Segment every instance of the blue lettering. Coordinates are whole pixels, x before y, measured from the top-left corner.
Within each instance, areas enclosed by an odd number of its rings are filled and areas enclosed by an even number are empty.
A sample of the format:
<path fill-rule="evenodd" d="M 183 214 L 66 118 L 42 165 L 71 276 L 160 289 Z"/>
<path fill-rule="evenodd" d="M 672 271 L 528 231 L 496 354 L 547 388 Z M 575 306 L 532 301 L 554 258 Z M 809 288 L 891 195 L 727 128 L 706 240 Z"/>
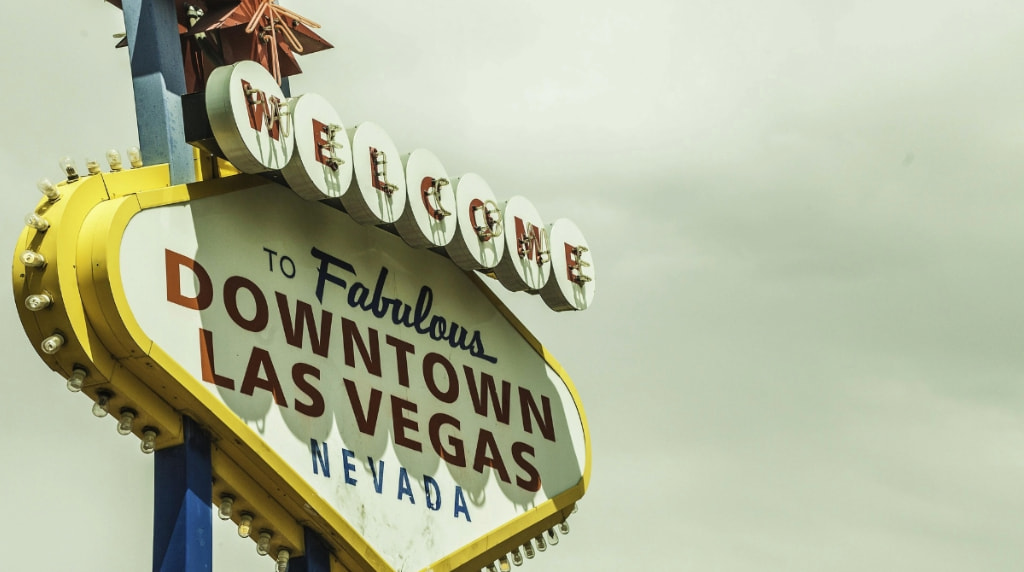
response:
<path fill-rule="evenodd" d="M 454 518 L 458 518 L 460 512 L 464 513 L 467 522 L 472 522 L 470 516 L 467 504 L 461 486 L 456 486 L 455 490 L 454 513 Z"/>
<path fill-rule="evenodd" d="M 428 475 L 424 475 L 423 480 L 426 498 L 426 506 L 433 511 L 438 511 L 441 506 L 441 500 L 439 487 L 437 481 Z"/>
<path fill-rule="evenodd" d="M 410 481 L 407 471 L 404 467 L 401 467 L 399 473 L 398 494 L 397 499 L 402 501 L 403 495 L 408 494 L 411 504 L 415 504 Z"/>
<path fill-rule="evenodd" d="M 480 331 L 475 329 L 471 334 L 465 327 L 450 321 L 444 316 L 432 314 L 433 292 L 428 286 L 422 286 L 414 307 L 397 298 L 384 297 L 389 269 L 382 265 L 371 295 L 371 289 L 361 282 L 354 282 L 351 286 L 342 278 L 330 273 L 330 267 L 335 266 L 356 276 L 355 268 L 347 262 L 313 247 L 310 253 L 320 261 L 316 291 L 317 298 L 322 304 L 325 283 L 329 282 L 348 290 L 346 301 L 350 307 L 371 313 L 379 319 L 388 319 L 396 325 L 403 326 L 438 341 L 446 340 L 451 347 L 467 351 L 471 355 L 493 364 L 498 362 L 496 357 L 487 354 Z"/>
<path fill-rule="evenodd" d="M 324 287 L 326 282 L 330 282 L 339 286 L 345 289 L 347 283 L 341 278 L 329 273 L 329 265 L 334 265 L 354 275 L 356 274 L 354 268 L 348 263 L 313 247 L 310 254 L 321 261 L 318 270 L 316 293 L 317 298 L 322 304 Z"/>
<path fill-rule="evenodd" d="M 318 474 L 318 464 L 323 473 L 323 476 L 329 478 L 330 476 L 328 448 L 326 441 L 322 445 L 322 450 L 321 452 L 320 444 L 314 439 L 310 439 L 310 445 L 314 475 Z"/>
<path fill-rule="evenodd" d="M 343 456 L 343 467 L 346 485 L 357 485 L 357 480 L 350 475 L 356 468 L 354 464 L 349 461 L 354 458 L 354 454 L 352 451 L 343 448 L 342 452 Z"/>
<path fill-rule="evenodd" d="M 383 479 L 384 465 L 383 460 L 379 460 L 379 468 L 375 470 L 372 457 L 368 457 L 370 467 L 373 477 L 375 491 L 379 494 L 382 494 Z"/>

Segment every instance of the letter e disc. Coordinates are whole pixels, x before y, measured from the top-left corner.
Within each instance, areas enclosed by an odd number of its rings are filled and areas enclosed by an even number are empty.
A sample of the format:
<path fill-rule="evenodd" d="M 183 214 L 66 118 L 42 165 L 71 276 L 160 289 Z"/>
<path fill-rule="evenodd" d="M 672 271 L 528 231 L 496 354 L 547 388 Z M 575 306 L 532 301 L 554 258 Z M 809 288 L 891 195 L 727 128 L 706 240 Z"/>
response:
<path fill-rule="evenodd" d="M 285 104 L 285 97 L 280 87 L 267 70 L 257 63 L 248 60 L 215 69 L 207 82 L 205 100 L 211 129 L 226 158 L 236 167 L 244 172 L 255 173 L 282 169 L 290 160 L 294 145 L 293 135 L 289 125 L 282 125 L 281 107 Z"/>
<path fill-rule="evenodd" d="M 316 94 L 305 94 L 291 101 L 291 121 L 295 142 L 295 151 L 287 166 L 282 170 L 282 174 L 294 192 L 305 199 L 316 201 L 341 197 L 350 187 L 353 174 L 351 146 L 345 129 L 336 111 L 326 99 Z"/>
<path fill-rule="evenodd" d="M 582 233 L 570 219 L 558 219 L 549 228 L 550 247 L 552 255 L 550 279 L 541 291 L 541 296 L 550 308 L 557 311 L 580 310 L 586 309 L 591 305 L 595 290 L 596 280 L 595 269 L 592 254 Z"/>
<path fill-rule="evenodd" d="M 456 206 L 454 188 L 445 169 L 438 158 L 432 153 L 424 149 L 417 149 L 404 158 L 407 185 L 408 203 L 404 212 L 396 223 L 397 229 L 404 240 L 412 246 L 421 248 L 444 247 L 451 241 L 455 234 L 457 225 Z"/>
<path fill-rule="evenodd" d="M 495 269 L 495 273 L 503 285 L 511 291 L 538 291 L 547 283 L 551 270 L 551 256 L 547 230 L 537 210 L 529 200 L 521 196 L 514 196 L 505 203 L 502 215 L 505 247 L 506 252 L 500 263 Z"/>
<path fill-rule="evenodd" d="M 456 181 L 455 188 L 457 227 L 454 238 L 446 247 L 447 253 L 458 266 L 466 270 L 488 269 L 493 268 L 500 262 L 506 245 L 501 238 L 502 229 L 500 208 L 496 204 L 494 193 L 484 179 L 478 175 L 471 173 L 465 175 Z"/>
<path fill-rule="evenodd" d="M 346 211 L 359 223 L 369 225 L 391 224 L 397 221 L 406 206 L 406 183 L 400 154 L 388 134 L 379 126 L 370 122 L 365 122 L 348 131 L 351 143 L 354 175 L 350 190 L 342 195 L 341 200 Z"/>

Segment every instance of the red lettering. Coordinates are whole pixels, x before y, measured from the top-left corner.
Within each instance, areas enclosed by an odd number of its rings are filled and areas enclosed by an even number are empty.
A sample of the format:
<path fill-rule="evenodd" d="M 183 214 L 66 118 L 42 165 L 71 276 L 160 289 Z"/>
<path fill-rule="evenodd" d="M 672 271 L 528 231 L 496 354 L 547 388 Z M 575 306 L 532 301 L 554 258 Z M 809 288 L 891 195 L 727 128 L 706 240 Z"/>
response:
<path fill-rule="evenodd" d="M 429 198 L 433 193 L 434 186 L 437 180 L 431 177 L 424 177 L 421 182 L 421 187 L 420 189 L 422 201 L 427 212 L 430 217 L 438 221 L 443 220 L 445 215 L 439 209 L 435 209 Z M 440 198 L 438 195 L 437 200 L 440 205 Z"/>
<path fill-rule="evenodd" d="M 543 240 L 545 231 L 529 222 L 525 222 L 518 216 L 514 217 L 515 223 L 516 242 L 518 246 L 517 250 L 520 257 L 535 261 L 539 265 L 543 264 L 543 258 L 542 254 L 544 250 Z"/>
<path fill-rule="evenodd" d="M 305 394 L 311 400 L 309 404 L 302 403 L 296 399 L 294 406 L 296 411 L 310 417 L 318 417 L 322 416 L 325 410 L 325 404 L 323 396 L 320 391 L 307 380 L 305 376 L 310 376 L 319 381 L 321 373 L 319 369 L 309 364 L 303 363 L 296 363 L 292 369 L 292 379 L 297 388 Z"/>
<path fill-rule="evenodd" d="M 343 378 L 346 389 L 359 430 L 363 433 L 369 435 L 374 435 L 379 415 L 382 397 L 382 392 L 377 389 L 371 389 L 369 407 L 364 411 L 362 407 L 357 388 L 354 382 L 348 379 Z"/>
<path fill-rule="evenodd" d="M 434 397 L 442 402 L 450 404 L 455 403 L 458 397 L 459 391 L 458 381 L 455 370 L 451 363 L 442 355 L 432 352 L 425 356 L 423 362 L 423 375 L 428 389 Z M 447 391 L 441 391 L 437 384 L 434 373 L 436 364 L 440 364 L 446 373 L 448 380 L 448 387 Z"/>
<path fill-rule="evenodd" d="M 441 430 L 443 426 L 448 425 L 452 427 L 457 431 L 460 429 L 460 422 L 455 418 L 449 415 L 442 413 L 437 413 L 431 417 L 428 426 L 428 433 L 433 450 L 444 460 L 448 463 L 455 466 L 462 467 L 466 467 L 466 460 L 464 444 L 462 440 L 454 436 L 448 437 L 448 443 L 453 450 L 447 450 L 441 442 Z"/>
<path fill-rule="evenodd" d="M 234 390 L 234 381 L 224 376 L 216 374 L 215 369 L 213 349 L 213 332 L 201 328 L 200 331 L 201 376 L 203 381 L 232 390 Z"/>
<path fill-rule="evenodd" d="M 378 331 L 372 328 L 368 328 L 370 343 L 369 351 L 360 334 L 356 323 L 346 318 L 342 318 L 342 329 L 344 341 L 345 364 L 351 367 L 355 367 L 355 361 L 354 348 L 358 350 L 368 373 L 381 377 L 381 364 Z"/>
<path fill-rule="evenodd" d="M 238 326 L 248 331 L 256 333 L 263 331 L 268 326 L 269 312 L 267 301 L 264 295 L 257 285 L 250 280 L 240 276 L 231 276 L 224 284 L 224 303 L 228 314 Z M 238 292 L 242 289 L 248 290 L 252 297 L 255 304 L 255 315 L 250 319 L 245 318 L 241 313 L 238 307 Z"/>
<path fill-rule="evenodd" d="M 524 430 L 528 433 L 533 433 L 533 424 L 531 418 L 531 412 L 534 419 L 536 419 L 542 435 L 550 441 L 555 442 L 555 434 L 550 399 L 546 396 L 541 396 L 543 415 L 540 412 L 531 392 L 525 388 L 519 387 L 519 394 Z"/>
<path fill-rule="evenodd" d="M 254 89 L 250 83 L 243 79 L 241 80 L 246 101 L 247 110 L 251 128 L 261 133 L 265 124 L 268 128 L 268 133 L 275 140 L 279 140 L 280 134 L 279 110 L 281 101 L 275 96 L 268 97 L 262 90 Z"/>
<path fill-rule="evenodd" d="M 413 413 L 417 413 L 417 405 L 396 396 L 391 396 L 391 402 L 394 434 L 394 443 L 415 451 L 421 451 L 422 447 L 420 443 L 407 436 L 406 431 L 410 430 L 414 432 L 418 430 L 418 423 L 403 414 L 407 411 Z"/>
<path fill-rule="evenodd" d="M 287 407 L 287 402 L 269 352 L 261 348 L 254 347 L 249 359 L 240 390 L 241 394 L 253 395 L 256 387 L 271 392 L 276 403 L 282 407 Z M 259 375 L 263 372 L 264 376 Z"/>
<path fill-rule="evenodd" d="M 407 354 L 415 354 L 415 349 L 414 345 L 394 337 L 386 335 L 386 344 L 393 346 L 396 350 L 396 356 L 397 360 L 399 384 L 405 387 L 409 387 L 409 380 Z"/>
<path fill-rule="evenodd" d="M 565 257 L 567 272 L 567 277 L 570 282 L 579 283 L 579 275 L 581 272 L 575 254 L 575 247 L 568 243 L 564 243 L 565 249 Z"/>
<path fill-rule="evenodd" d="M 315 150 L 315 160 L 320 163 L 329 167 L 336 172 L 340 166 L 334 161 L 332 161 L 333 155 L 332 143 L 330 135 L 330 129 L 328 125 L 314 118 L 312 119 L 314 144 Z"/>
<path fill-rule="evenodd" d="M 204 310 L 211 305 L 213 297 L 213 288 L 211 279 L 207 271 L 196 261 L 188 257 L 173 251 L 165 249 L 165 266 L 167 301 L 195 310 Z M 181 291 L 181 267 L 189 268 L 193 272 L 198 283 L 197 293 L 195 297 L 185 296 Z"/>
<path fill-rule="evenodd" d="M 487 430 L 481 428 L 475 454 L 473 469 L 482 474 L 484 466 L 490 466 L 496 471 L 500 479 L 506 483 L 510 483 L 509 475 L 500 455 L 494 436 Z"/>
<path fill-rule="evenodd" d="M 294 347 L 302 349 L 304 338 L 304 331 L 308 331 L 310 336 L 312 352 L 324 358 L 328 358 L 330 336 L 333 322 L 333 314 L 322 309 L 321 318 L 320 333 L 317 335 L 311 304 L 296 300 L 296 308 L 294 321 L 292 320 L 287 297 L 279 292 L 275 292 L 276 297 L 286 342 Z"/>
<path fill-rule="evenodd" d="M 511 386 L 509 382 L 502 380 L 501 400 L 499 401 L 493 376 L 481 371 L 480 384 L 477 384 L 473 370 L 468 366 L 463 366 L 467 381 L 473 406 L 476 413 L 486 418 L 489 411 L 488 400 L 493 404 L 496 420 L 506 425 L 510 424 L 510 400 Z"/>
<path fill-rule="evenodd" d="M 528 479 L 517 476 L 516 481 L 517 486 L 527 491 L 534 492 L 539 491 L 541 486 L 541 481 L 539 473 L 535 466 L 525 458 L 526 453 L 532 457 L 536 457 L 534 449 L 531 445 L 521 442 L 515 442 L 512 446 L 512 451 L 513 457 L 516 463 L 523 471 L 527 473 Z"/>

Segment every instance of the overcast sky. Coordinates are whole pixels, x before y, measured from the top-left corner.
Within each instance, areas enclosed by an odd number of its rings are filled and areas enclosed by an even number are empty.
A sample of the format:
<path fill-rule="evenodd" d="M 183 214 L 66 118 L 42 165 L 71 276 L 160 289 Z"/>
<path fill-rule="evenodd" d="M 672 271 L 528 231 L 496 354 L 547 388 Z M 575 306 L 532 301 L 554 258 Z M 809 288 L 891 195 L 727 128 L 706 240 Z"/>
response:
<path fill-rule="evenodd" d="M 1024 72 L 1024 9 L 1012 1 L 598 1 L 438 2 L 287 0 L 284 5 L 321 23 L 335 49 L 302 58 L 293 93 L 317 92 L 332 102 L 347 125 L 371 120 L 386 128 L 401 150 L 429 147 L 451 172 L 483 174 L 500 199 L 523 193 L 546 218 L 574 218 L 590 242 L 601 277 L 593 308 L 583 313 L 554 314 L 535 296 L 505 297 L 571 375 L 583 398 L 593 437 L 593 478 L 567 539 L 525 565 L 524 570 L 860 571 L 1020 570 L 1024 538 L 1024 335 Z M 148 570 L 151 544 L 152 458 L 139 453 L 137 439 L 118 437 L 112 419 L 95 420 L 85 397 L 68 393 L 61 378 L 43 365 L 26 341 L 9 288 L 0 301 L 7 389 L 0 405 L 0 504 L 5 515 L 3 569 Z M 126 50 L 114 50 L 122 14 L 105 3 L 40 0 L 5 6 L 2 169 L 4 189 L 0 228 L 12 252 L 25 215 L 39 199 L 34 182 L 43 175 L 57 180 L 61 155 L 101 158 L 106 148 L 138 144 Z M 270 570 L 272 564 L 219 520 L 214 528 L 218 570 Z"/>

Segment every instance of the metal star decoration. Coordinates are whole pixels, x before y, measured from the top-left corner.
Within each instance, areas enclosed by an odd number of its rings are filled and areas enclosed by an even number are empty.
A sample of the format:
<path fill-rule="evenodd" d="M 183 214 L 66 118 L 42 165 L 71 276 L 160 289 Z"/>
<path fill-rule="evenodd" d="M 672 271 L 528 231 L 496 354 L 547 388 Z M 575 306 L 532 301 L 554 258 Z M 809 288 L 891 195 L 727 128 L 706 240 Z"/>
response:
<path fill-rule="evenodd" d="M 276 0 L 176 0 L 176 4 L 187 88 L 189 92 L 203 91 L 208 75 L 217 67 L 243 60 L 254 60 L 269 70 L 280 85 L 282 78 L 302 73 L 295 55 L 313 53 L 334 47 L 313 31 L 319 24 L 277 4 Z M 122 0 L 106 0 L 120 8 Z"/>

